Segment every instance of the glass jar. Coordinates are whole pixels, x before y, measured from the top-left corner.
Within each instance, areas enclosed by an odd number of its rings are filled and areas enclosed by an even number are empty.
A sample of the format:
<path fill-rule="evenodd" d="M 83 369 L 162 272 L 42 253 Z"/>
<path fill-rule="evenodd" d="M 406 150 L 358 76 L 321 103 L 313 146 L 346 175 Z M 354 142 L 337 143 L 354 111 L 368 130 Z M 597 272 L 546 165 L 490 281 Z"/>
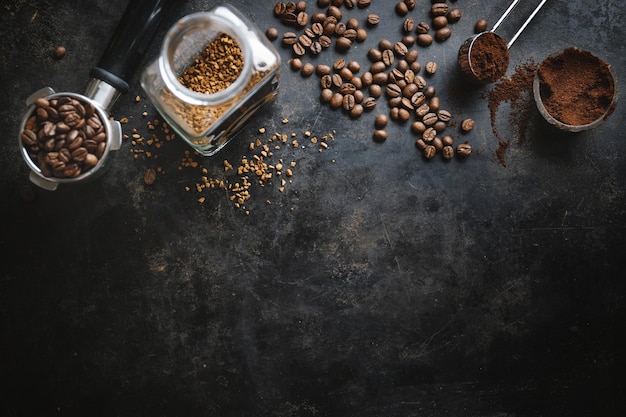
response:
<path fill-rule="evenodd" d="M 277 51 L 258 27 L 230 5 L 221 5 L 208 12 L 199 12 L 184 17 L 171 27 L 164 40 L 159 57 L 146 67 L 141 76 L 141 84 L 153 104 L 172 129 L 202 155 L 211 156 L 221 149 L 251 117 L 277 94 L 280 71 L 280 57 Z M 211 43 L 219 40 L 223 36 L 232 39 L 240 49 L 241 60 L 237 60 L 238 65 L 236 78 L 223 88 L 216 88 L 212 91 L 204 92 L 184 84 L 183 75 L 205 52 Z M 223 78 L 222 73 L 211 76 L 209 82 L 217 82 Z M 195 72 L 202 80 L 204 74 Z M 221 51 L 227 56 L 229 51 Z"/>

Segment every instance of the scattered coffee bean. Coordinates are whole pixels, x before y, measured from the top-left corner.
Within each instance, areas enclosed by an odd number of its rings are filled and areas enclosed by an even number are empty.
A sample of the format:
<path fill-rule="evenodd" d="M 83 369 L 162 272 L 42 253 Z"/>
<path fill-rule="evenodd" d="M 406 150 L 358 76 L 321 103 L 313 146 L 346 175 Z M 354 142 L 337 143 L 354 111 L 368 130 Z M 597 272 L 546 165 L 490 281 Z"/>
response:
<path fill-rule="evenodd" d="M 431 15 L 436 17 L 437 16 L 444 16 L 448 13 L 449 9 L 449 7 L 446 3 L 442 3 L 441 2 L 437 3 L 433 3 L 431 7 Z"/>
<path fill-rule="evenodd" d="M 330 88 L 325 88 L 321 90 L 320 96 L 320 100 L 324 103 L 330 103 L 334 93 L 333 92 Z"/>
<path fill-rule="evenodd" d="M 430 61 L 426 63 L 425 69 L 426 73 L 430 75 L 431 75 L 435 74 L 438 68 L 437 64 L 435 62 L 431 61 Z"/>
<path fill-rule="evenodd" d="M 420 22 L 419 22 L 416 28 L 416 32 L 418 35 L 421 34 L 428 34 L 430 30 L 430 26 L 427 22 L 423 21 L 422 21 Z"/>
<path fill-rule="evenodd" d="M 381 129 L 387 126 L 388 121 L 388 117 L 384 114 L 378 114 L 375 120 L 375 126 L 377 129 Z"/>
<path fill-rule="evenodd" d="M 342 36 L 336 39 L 336 46 L 338 50 L 342 51 L 346 51 L 351 48 L 352 42 L 351 40 L 346 37 Z"/>
<path fill-rule="evenodd" d="M 297 42 L 298 38 L 296 34 L 293 32 L 285 32 L 283 35 L 282 41 L 284 45 L 293 45 Z"/>
<path fill-rule="evenodd" d="M 472 151 L 472 147 L 468 143 L 464 143 L 458 145 L 456 150 L 458 155 L 463 156 L 468 156 L 470 155 Z"/>
<path fill-rule="evenodd" d="M 357 0 L 357 7 L 360 8 L 366 8 L 370 6 L 371 4 L 371 0 Z"/>
<path fill-rule="evenodd" d="M 478 34 L 479 33 L 485 32 L 487 30 L 488 24 L 487 20 L 480 18 L 475 24 L 474 29 L 474 33 Z"/>
<path fill-rule="evenodd" d="M 463 132 L 467 132 L 471 131 L 474 127 L 475 123 L 473 119 L 467 118 L 468 119 L 464 119 L 461 123 L 461 128 Z"/>
<path fill-rule="evenodd" d="M 426 159 L 433 159 L 437 152 L 436 148 L 432 145 L 427 145 L 425 149 L 423 150 L 423 154 Z"/>
<path fill-rule="evenodd" d="M 435 30 L 437 30 L 447 26 L 448 24 L 448 18 L 445 16 L 437 16 L 432 19 L 432 25 Z"/>
<path fill-rule="evenodd" d="M 278 38 L 279 34 L 278 30 L 275 28 L 271 27 L 266 30 L 266 36 L 270 41 L 274 41 Z"/>
<path fill-rule="evenodd" d="M 454 23 L 458 22 L 461 18 L 462 14 L 460 9 L 458 8 L 451 8 L 447 15 L 447 18 L 450 23 Z"/>
<path fill-rule="evenodd" d="M 388 137 L 388 133 L 386 130 L 382 129 L 376 129 L 373 135 L 373 139 L 377 142 L 382 142 L 386 141 Z"/>
<path fill-rule="evenodd" d="M 372 26 L 378 25 L 380 23 L 380 19 L 379 15 L 375 14 L 372 13 L 367 16 L 367 23 Z"/>
<path fill-rule="evenodd" d="M 311 76 L 315 71 L 315 66 L 312 64 L 308 62 L 304 64 L 301 69 L 301 75 L 306 78 L 307 77 Z"/>
<path fill-rule="evenodd" d="M 421 46 L 424 47 L 430 46 L 433 42 L 433 36 L 427 33 L 425 34 L 419 34 L 416 39 L 416 43 Z"/>
<path fill-rule="evenodd" d="M 144 173 L 143 180 L 146 185 L 152 185 L 156 182 L 157 174 L 155 170 L 151 168 L 148 168 Z"/>
<path fill-rule="evenodd" d="M 427 144 L 423 139 L 420 138 L 416 140 L 416 145 L 419 150 L 424 151 L 428 145 Z"/>
<path fill-rule="evenodd" d="M 290 66 L 293 71 L 299 71 L 302 67 L 302 60 L 299 58 L 294 58 L 290 60 Z"/>
<path fill-rule="evenodd" d="M 411 33 L 415 28 L 415 23 L 413 18 L 407 17 L 404 21 L 402 26 L 405 33 Z"/>
<path fill-rule="evenodd" d="M 454 151 L 453 147 L 448 145 L 449 146 L 444 146 L 442 149 L 442 153 L 443 157 L 445 160 L 449 160 L 453 158 L 454 156 Z"/>
<path fill-rule="evenodd" d="M 435 39 L 440 42 L 442 42 L 450 38 L 450 37 L 452 33 L 451 29 L 448 27 L 443 27 L 439 29 L 438 29 L 435 34 Z"/>
<path fill-rule="evenodd" d="M 350 117 L 354 119 L 359 118 L 364 112 L 364 108 L 362 104 L 358 103 L 356 103 L 350 112 Z"/>
<path fill-rule="evenodd" d="M 396 13 L 400 16 L 405 16 L 408 12 L 409 11 L 407 5 L 402 1 L 401 1 L 396 4 L 395 9 Z"/>

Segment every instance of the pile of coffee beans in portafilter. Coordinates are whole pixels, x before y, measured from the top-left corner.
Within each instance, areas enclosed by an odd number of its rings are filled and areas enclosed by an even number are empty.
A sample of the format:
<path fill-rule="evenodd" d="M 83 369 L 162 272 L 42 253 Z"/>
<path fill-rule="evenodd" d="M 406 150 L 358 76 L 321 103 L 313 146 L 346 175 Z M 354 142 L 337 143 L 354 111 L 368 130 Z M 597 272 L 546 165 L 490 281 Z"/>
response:
<path fill-rule="evenodd" d="M 292 50 L 291 69 L 306 78 L 316 74 L 319 78 L 321 102 L 341 111 L 353 119 L 358 119 L 366 112 L 371 112 L 378 108 L 378 100 L 386 98 L 389 110 L 388 115 L 381 113 L 376 116 L 373 137 L 376 142 L 383 142 L 389 137 L 386 128 L 389 119 L 401 124 L 409 124 L 412 132 L 417 136 L 416 145 L 427 160 L 440 153 L 444 159 L 452 159 L 454 155 L 469 156 L 473 150 L 467 141 L 454 147 L 455 138 L 448 131 L 453 123 L 453 115 L 442 106 L 435 89 L 427 80 L 437 72 L 437 62 L 429 61 L 422 65 L 418 59 L 420 54 L 418 47 L 426 48 L 434 42 L 446 42 L 451 36 L 450 24 L 460 21 L 461 13 L 459 8 L 451 7 L 444 1 L 432 1 L 428 3 L 429 21 L 415 21 L 410 15 L 416 6 L 415 0 L 405 0 L 396 3 L 395 12 L 402 20 L 400 31 L 403 37 L 396 41 L 383 38 L 367 54 L 369 67 L 362 71 L 362 63 L 345 55 L 332 63 L 319 63 L 315 65 L 307 60 L 308 56 L 315 57 L 332 46 L 341 53 L 347 54 L 355 43 L 366 41 L 370 29 L 379 24 L 381 18 L 375 13 L 368 13 L 362 23 L 357 18 L 345 16 L 351 8 L 364 9 L 371 5 L 372 0 L 316 0 L 319 11 L 308 13 L 306 1 L 292 2 L 276 2 L 273 14 L 285 25 L 290 28 L 282 34 L 282 44 Z M 471 119 L 464 119 L 461 124 L 460 132 L 468 133 L 475 124 Z M 272 42 L 281 36 L 276 28 L 269 28 L 265 33 Z"/>
<path fill-rule="evenodd" d="M 24 129 L 21 133 L 21 140 L 31 159 L 40 169 L 42 174 L 47 177 L 66 178 L 74 178 L 88 171 L 97 164 L 105 151 L 107 136 L 104 125 L 93 105 L 86 101 L 82 101 L 69 96 L 63 96 L 51 99 L 37 98 L 34 102 L 34 110 L 27 120 Z"/>

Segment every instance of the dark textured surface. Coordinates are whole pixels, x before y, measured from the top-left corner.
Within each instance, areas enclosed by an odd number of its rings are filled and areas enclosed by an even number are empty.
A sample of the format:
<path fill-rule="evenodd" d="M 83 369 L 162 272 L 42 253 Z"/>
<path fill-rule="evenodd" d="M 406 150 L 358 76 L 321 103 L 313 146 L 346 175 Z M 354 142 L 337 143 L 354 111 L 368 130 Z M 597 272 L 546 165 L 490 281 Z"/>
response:
<path fill-rule="evenodd" d="M 504 167 L 494 155 L 499 143 L 491 128 L 485 95 L 492 87 L 470 88 L 457 79 L 456 51 L 480 16 L 494 22 L 508 1 L 457 1 L 464 14 L 448 42 L 420 50 L 420 61 L 436 60 L 441 68 L 432 81 L 457 121 L 472 116 L 478 125 L 466 138 L 476 150 L 467 161 L 422 160 L 407 126 L 389 125 L 390 138 L 381 145 L 371 141 L 373 113 L 355 121 L 318 104 L 317 77 L 305 81 L 287 67 L 288 51 L 280 48 L 284 60 L 280 95 L 216 158 L 197 159 L 212 177 L 224 177 L 222 159 L 236 163 L 261 125 L 269 132 L 296 132 L 305 149 L 283 149 L 284 160 L 298 160 L 292 184 L 281 194 L 275 186 L 255 187 L 248 217 L 232 205 L 224 191 L 206 191 L 203 205 L 193 187 L 203 174 L 197 169 L 177 169 L 187 147 L 180 141 L 167 142 L 155 158 L 133 160 L 133 146 L 126 140 L 107 174 L 97 182 L 46 192 L 35 188 L 34 202 L 20 196 L 29 173 L 16 148 L 25 97 L 46 84 L 58 91 L 81 92 L 125 7 L 125 1 L 15 1 L 0 8 L 0 97 L 1 249 L 0 280 L 0 416 L 115 416 L 618 416 L 626 414 L 624 375 L 626 312 L 623 258 L 626 252 L 626 159 L 623 102 L 608 121 L 593 131 L 569 136 L 554 131 L 533 115 L 526 140 L 517 142 L 505 108 L 498 118 L 499 128 L 510 142 Z M 578 1 L 549 1 L 511 50 L 512 68 L 571 45 L 589 50 L 611 63 L 621 83 L 626 70 L 622 2 L 610 0 L 594 6 Z M 370 10 L 380 14 L 383 22 L 349 55 L 366 64 L 365 51 L 381 38 L 399 39 L 401 21 L 389 2 L 375 1 L 369 9 L 348 12 L 362 21 Z M 157 117 L 147 99 L 135 104 L 134 97 L 143 93 L 135 76 L 130 94 L 121 98 L 111 113 L 115 118 L 130 117 L 125 134 L 134 127 L 148 135 L 141 112 Z M 285 28 L 272 16 L 273 1 L 232 2 L 262 27 Z M 215 4 L 191 1 L 180 4 L 159 32 L 146 61 L 156 56 L 164 31 L 179 17 Z M 321 135 L 336 129 L 335 139 L 322 154 L 301 135 L 306 129 Z M 151 188 L 142 184 L 146 167 L 161 167 L 165 171 Z M 69 51 L 62 61 L 52 61 L 51 50 L 60 43 Z M 428 4 L 421 0 L 412 15 L 417 20 L 426 19 Z M 336 53 L 328 51 L 316 61 L 333 63 Z"/>

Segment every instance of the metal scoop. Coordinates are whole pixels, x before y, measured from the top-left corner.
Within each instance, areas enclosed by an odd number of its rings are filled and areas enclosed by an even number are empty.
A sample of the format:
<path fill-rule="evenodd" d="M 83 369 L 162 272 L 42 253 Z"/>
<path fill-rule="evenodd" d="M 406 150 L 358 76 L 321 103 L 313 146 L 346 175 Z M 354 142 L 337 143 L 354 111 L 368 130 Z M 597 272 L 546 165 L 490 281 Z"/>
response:
<path fill-rule="evenodd" d="M 125 12 L 98 63 L 90 72 L 91 78 L 83 94 L 64 92 L 55 93 L 51 87 L 42 88 L 28 97 L 26 101 L 28 108 L 20 126 L 19 145 L 25 161 L 31 170 L 29 178 L 36 185 L 47 190 L 56 190 L 59 184 L 68 184 L 86 181 L 97 177 L 103 173 L 111 158 L 112 153 L 120 148 L 122 140 L 122 130 L 119 122 L 110 120 L 108 113 L 120 95 L 130 90 L 128 82 L 137 70 L 155 32 L 164 16 L 175 3 L 175 0 L 130 0 Z M 78 175 L 67 178 L 45 175 L 40 166 L 31 156 L 33 151 L 25 146 L 23 136 L 26 127 L 33 123 L 33 117 L 46 117 L 37 115 L 35 103 L 53 102 L 57 100 L 70 101 L 81 104 L 80 108 L 87 109 L 87 114 L 94 114 L 99 117 L 105 136 L 105 146 L 96 164 Z M 37 140 L 45 140 L 43 133 Z M 33 142 L 33 146 L 36 150 L 39 144 Z M 53 120 L 58 120 L 58 115 L 55 115 Z"/>
<path fill-rule="evenodd" d="M 469 38 L 461 45 L 458 55 L 458 63 L 463 73 L 469 81 L 475 84 L 485 84 L 496 81 L 505 75 L 509 61 L 508 51 L 524 30 L 548 0 L 543 0 L 539 3 L 531 14 L 507 43 L 498 35 L 495 32 L 509 16 L 521 0 L 514 0 L 494 25 L 490 31 L 483 32 Z M 473 49 L 478 42 L 485 41 L 487 36 L 493 37 L 490 41 L 495 49 L 493 56 L 472 56 Z M 480 60 L 498 61 L 499 65 L 494 68 L 492 72 L 484 74 L 477 69 L 488 62 L 480 62 Z"/>

